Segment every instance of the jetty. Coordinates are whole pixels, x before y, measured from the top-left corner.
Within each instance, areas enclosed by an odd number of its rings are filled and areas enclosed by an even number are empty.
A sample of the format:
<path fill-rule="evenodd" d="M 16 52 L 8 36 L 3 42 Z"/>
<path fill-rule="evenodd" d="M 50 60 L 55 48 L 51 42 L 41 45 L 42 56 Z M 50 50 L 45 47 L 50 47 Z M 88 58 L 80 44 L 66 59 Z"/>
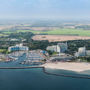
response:
<path fill-rule="evenodd" d="M 29 66 L 25 67 L 0 67 L 0 69 L 30 69 L 37 68 L 41 68 L 45 74 L 50 75 L 58 76 L 67 77 L 75 78 L 84 79 L 90 79 L 90 76 L 86 75 L 79 76 L 69 75 L 62 74 L 58 74 L 47 72 L 45 67 L 39 66 Z"/>

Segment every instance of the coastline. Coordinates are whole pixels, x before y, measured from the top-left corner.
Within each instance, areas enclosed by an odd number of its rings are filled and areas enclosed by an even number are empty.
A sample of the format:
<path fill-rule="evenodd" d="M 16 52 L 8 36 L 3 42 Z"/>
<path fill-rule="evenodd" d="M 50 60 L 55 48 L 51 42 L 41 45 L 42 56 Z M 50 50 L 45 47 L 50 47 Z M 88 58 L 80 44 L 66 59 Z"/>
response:
<path fill-rule="evenodd" d="M 59 62 L 55 63 L 48 63 L 41 65 L 46 68 L 54 69 L 67 70 L 77 72 L 82 72 L 88 70 L 90 70 L 90 63 L 80 62 Z"/>

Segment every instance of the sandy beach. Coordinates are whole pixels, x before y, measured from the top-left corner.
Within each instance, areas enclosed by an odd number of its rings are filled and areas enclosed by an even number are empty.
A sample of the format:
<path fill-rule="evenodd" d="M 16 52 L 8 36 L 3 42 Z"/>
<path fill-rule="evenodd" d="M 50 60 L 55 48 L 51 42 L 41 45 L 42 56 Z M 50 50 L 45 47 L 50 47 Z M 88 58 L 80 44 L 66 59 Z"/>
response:
<path fill-rule="evenodd" d="M 56 63 L 47 63 L 43 65 L 45 68 L 55 69 L 68 70 L 77 72 L 81 72 L 86 70 L 90 70 L 90 63 L 83 63 L 79 62 L 81 63 L 73 62 L 58 62 Z"/>

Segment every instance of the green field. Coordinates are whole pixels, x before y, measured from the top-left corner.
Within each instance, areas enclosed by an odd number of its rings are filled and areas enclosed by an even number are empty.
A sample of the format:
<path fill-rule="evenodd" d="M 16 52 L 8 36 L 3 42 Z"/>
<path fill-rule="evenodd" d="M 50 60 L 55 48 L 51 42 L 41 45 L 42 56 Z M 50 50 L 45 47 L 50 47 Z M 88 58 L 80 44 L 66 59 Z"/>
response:
<path fill-rule="evenodd" d="M 51 30 L 45 31 L 41 31 L 27 30 L 17 30 L 16 33 L 23 32 L 31 32 L 35 34 L 42 34 L 55 35 L 72 35 L 85 36 L 90 36 L 90 30 L 86 30 L 76 29 L 60 29 L 56 30 Z M 9 34 L 14 32 L 6 31 L 8 32 L 4 32 L 5 34 Z"/>
<path fill-rule="evenodd" d="M 71 29 L 61 29 L 59 30 L 55 30 L 46 32 L 47 34 L 58 35 L 73 35 L 86 36 L 90 36 L 90 30 L 83 30 Z"/>
<path fill-rule="evenodd" d="M 58 30 L 52 30 L 44 31 L 40 31 L 26 30 L 18 30 L 18 32 L 31 32 L 35 34 L 43 34 L 56 35 L 73 35 L 86 36 L 90 36 L 90 30 L 85 30 L 71 29 L 60 29 Z"/>

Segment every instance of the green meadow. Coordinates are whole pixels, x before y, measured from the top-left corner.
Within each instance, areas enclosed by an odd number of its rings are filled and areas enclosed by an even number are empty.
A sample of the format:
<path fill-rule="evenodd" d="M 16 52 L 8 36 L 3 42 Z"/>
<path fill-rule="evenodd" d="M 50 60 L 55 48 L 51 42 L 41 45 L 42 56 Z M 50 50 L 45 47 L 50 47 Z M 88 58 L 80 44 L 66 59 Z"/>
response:
<path fill-rule="evenodd" d="M 27 30 L 19 30 L 16 32 L 31 32 L 35 34 L 42 34 L 55 35 L 73 35 L 86 36 L 90 36 L 90 30 L 86 30 L 76 29 L 59 29 L 57 30 L 51 30 L 45 31 L 41 31 Z"/>
<path fill-rule="evenodd" d="M 35 34 L 42 34 L 55 35 L 72 35 L 85 36 L 90 36 L 90 30 L 86 30 L 78 29 L 59 29 L 55 30 L 47 30 L 45 31 L 46 30 L 42 31 L 37 30 L 39 31 L 31 30 L 16 30 L 15 32 L 7 31 L 3 33 L 7 34 L 15 33 L 24 32 L 31 32 Z"/>
<path fill-rule="evenodd" d="M 86 36 L 90 36 L 90 30 L 84 30 L 72 29 L 60 29 L 58 30 L 48 31 L 45 33 L 52 35 L 73 35 Z"/>

